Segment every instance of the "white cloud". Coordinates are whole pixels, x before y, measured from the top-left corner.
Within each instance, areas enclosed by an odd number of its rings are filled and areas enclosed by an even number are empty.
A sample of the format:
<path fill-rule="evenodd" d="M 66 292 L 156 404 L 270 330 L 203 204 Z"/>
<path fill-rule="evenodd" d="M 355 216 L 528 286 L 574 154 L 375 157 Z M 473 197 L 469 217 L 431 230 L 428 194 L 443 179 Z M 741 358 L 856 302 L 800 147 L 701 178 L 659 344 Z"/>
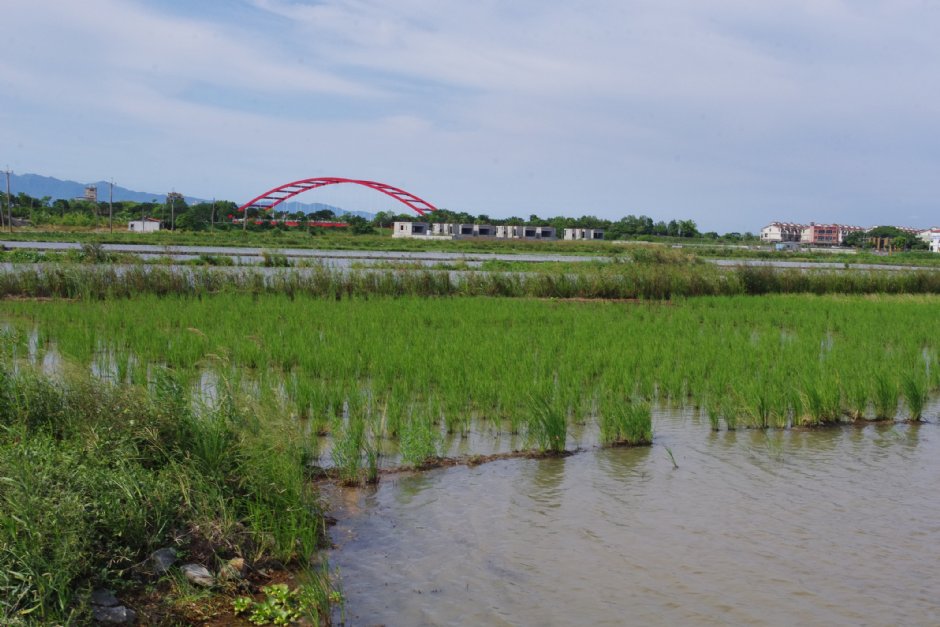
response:
<path fill-rule="evenodd" d="M 315 92 L 352 96 L 375 95 L 375 91 L 334 74 L 309 68 L 273 51 L 267 40 L 247 28 L 235 30 L 188 18 L 174 17 L 155 12 L 142 5 L 120 0 L 87 0 L 77 3 L 54 0 L 12 0 L 4 9 L 4 27 L 15 35 L 0 47 L 7 61 L 37 67 L 40 78 L 49 86 L 63 81 L 70 86 L 80 84 L 93 91 L 100 82 L 116 77 L 127 77 L 172 92 L 194 83 L 288 93 Z"/>
<path fill-rule="evenodd" d="M 931 62 L 939 51 L 940 9 L 914 0 L 852 2 L 836 0 L 667 0 L 519 1 L 375 0 L 250 0 L 258 20 L 211 21 L 128 0 L 8 0 L 2 16 L 8 37 L 0 41 L 0 146 L 11 146 L 17 167 L 91 179 L 122 169 L 122 180 L 155 176 L 192 194 L 250 196 L 262 184 L 323 173 L 389 180 L 454 208 L 502 213 L 553 212 L 576 206 L 616 215 L 641 210 L 664 218 L 690 216 L 713 228 L 754 229 L 761 220 L 834 208 L 818 219 L 866 223 L 897 198 L 909 214 L 928 214 L 938 190 L 934 178 L 940 80 Z"/>

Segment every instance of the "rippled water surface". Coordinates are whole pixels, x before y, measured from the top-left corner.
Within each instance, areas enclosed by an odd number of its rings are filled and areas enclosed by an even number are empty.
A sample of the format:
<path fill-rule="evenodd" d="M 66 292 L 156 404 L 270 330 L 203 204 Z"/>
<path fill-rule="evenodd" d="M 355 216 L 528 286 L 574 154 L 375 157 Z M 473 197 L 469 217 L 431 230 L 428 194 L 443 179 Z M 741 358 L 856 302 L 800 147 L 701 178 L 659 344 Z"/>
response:
<path fill-rule="evenodd" d="M 500 461 L 471 468 L 463 467 L 385 477 L 375 489 L 334 491 L 329 496 L 339 522 L 332 530 L 331 566 L 339 568 L 346 600 L 346 624 L 428 625 L 713 624 L 889 624 L 940 625 L 940 497 L 940 427 L 936 423 L 867 425 L 821 430 L 712 432 L 690 413 L 657 416 L 655 446 L 643 449 L 597 449 L 561 459 Z"/>

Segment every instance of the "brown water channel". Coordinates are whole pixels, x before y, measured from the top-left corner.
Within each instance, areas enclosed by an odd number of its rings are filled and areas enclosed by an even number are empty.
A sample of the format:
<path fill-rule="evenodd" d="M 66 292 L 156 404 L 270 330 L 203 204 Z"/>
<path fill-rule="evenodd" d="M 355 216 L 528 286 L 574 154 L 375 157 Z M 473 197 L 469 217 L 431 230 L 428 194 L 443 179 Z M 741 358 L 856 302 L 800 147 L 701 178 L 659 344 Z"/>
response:
<path fill-rule="evenodd" d="M 596 449 L 560 459 L 510 459 L 482 465 L 386 476 L 376 488 L 331 490 L 326 494 L 338 523 L 332 530 L 331 566 L 339 570 L 346 601 L 345 624 L 430 625 L 815 624 L 940 625 L 940 497 L 940 426 L 936 422 L 939 406 L 934 402 L 926 424 L 887 423 L 814 430 L 711 432 L 706 421 L 689 412 L 659 413 L 654 418 L 655 445 L 647 449 Z"/>

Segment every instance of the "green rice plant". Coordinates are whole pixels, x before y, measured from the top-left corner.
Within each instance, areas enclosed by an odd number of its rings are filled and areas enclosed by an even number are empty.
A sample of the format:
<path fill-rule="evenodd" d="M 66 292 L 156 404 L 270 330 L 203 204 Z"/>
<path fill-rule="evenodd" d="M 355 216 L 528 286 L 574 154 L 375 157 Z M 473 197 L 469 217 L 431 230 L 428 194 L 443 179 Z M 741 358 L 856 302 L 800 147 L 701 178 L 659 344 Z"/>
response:
<path fill-rule="evenodd" d="M 847 386 L 848 390 L 847 394 L 850 410 L 850 415 L 856 420 L 864 418 L 868 409 L 870 398 L 870 387 L 864 379 L 856 378 Z"/>
<path fill-rule="evenodd" d="M 648 445 L 652 443 L 652 415 L 651 406 L 649 402 L 634 398 L 618 405 L 607 404 L 599 414 L 601 439 L 605 444 L 617 446 L 624 445 Z"/>
<path fill-rule="evenodd" d="M 728 431 L 736 431 L 738 424 L 738 415 L 733 407 L 730 411 L 726 411 L 722 414 L 725 420 L 726 427 Z"/>
<path fill-rule="evenodd" d="M 927 400 L 927 389 L 925 377 L 915 372 L 910 372 L 903 375 L 901 384 L 905 402 L 907 406 L 911 420 L 919 420 L 922 418 L 923 410 Z"/>
<path fill-rule="evenodd" d="M 739 396 L 739 403 L 748 421 L 749 426 L 764 429 L 777 426 L 777 422 L 780 418 L 780 414 L 775 412 L 771 391 L 759 381 L 746 386 L 746 392 Z"/>
<path fill-rule="evenodd" d="M 838 421 L 841 414 L 841 392 L 839 386 L 816 379 L 806 379 L 800 392 L 801 406 L 806 413 L 800 420 L 801 424 L 821 425 L 830 424 Z"/>
<path fill-rule="evenodd" d="M 873 396 L 875 412 L 875 417 L 882 420 L 895 418 L 897 412 L 900 395 L 897 384 L 887 373 L 876 375 L 874 382 Z"/>
<path fill-rule="evenodd" d="M 528 405 L 528 420 L 527 437 L 531 445 L 535 446 L 538 451 L 545 453 L 560 453 L 565 450 L 568 420 L 567 418 L 568 408 L 564 401 L 557 392 L 530 397 Z"/>
<path fill-rule="evenodd" d="M 341 481 L 347 485 L 357 485 L 362 481 L 361 473 L 365 443 L 365 422 L 357 417 L 355 418 L 336 418 L 331 429 L 332 439 L 331 457 L 334 466 L 337 470 Z"/>
<path fill-rule="evenodd" d="M 679 467 L 671 448 L 667 446 L 664 446 L 666 451 L 669 459 L 672 465 L 674 470 L 677 470 Z"/>
<path fill-rule="evenodd" d="M 438 455 L 438 441 L 431 420 L 425 417 L 412 415 L 410 419 L 404 424 L 399 437 L 399 449 L 401 457 L 403 463 L 416 467 L 423 465 Z"/>
<path fill-rule="evenodd" d="M 722 412 L 720 401 L 713 398 L 703 402 L 703 408 L 708 418 L 711 430 L 716 432 L 720 430 L 720 424 Z"/>
<path fill-rule="evenodd" d="M 397 437 L 411 412 L 458 434 L 469 432 L 474 422 L 492 421 L 490 428 L 525 433 L 536 407 L 528 396 L 530 390 L 552 390 L 567 425 L 574 426 L 591 414 L 589 399 L 598 396 L 598 421 L 611 417 L 603 399 L 623 394 L 704 408 L 713 424 L 723 416 L 727 425 L 785 426 L 791 415 L 814 422 L 836 421 L 845 408 L 861 414 L 877 377 L 891 378 L 919 359 L 935 366 L 935 297 L 823 297 L 781 296 L 678 299 L 672 304 L 544 301 L 539 299 L 372 297 L 376 293 L 396 294 L 399 279 L 417 290 L 452 290 L 432 275 L 389 279 L 384 273 L 364 273 L 353 282 L 314 267 L 310 275 L 274 272 L 269 276 L 234 273 L 231 285 L 199 272 L 181 277 L 162 269 L 109 274 L 97 267 L 90 290 L 102 290 L 108 280 L 118 286 L 99 295 L 104 300 L 0 301 L 0 323 L 21 340 L 3 343 L 3 352 L 39 360 L 41 343 L 65 362 L 86 365 L 97 362 L 120 379 L 158 387 L 164 372 L 173 372 L 175 390 L 160 391 L 158 403 L 168 411 L 205 414 L 190 398 L 207 368 L 230 380 L 236 393 L 302 418 L 307 434 L 343 433 L 345 426 L 334 421 L 342 406 L 377 437 Z M 53 430 L 67 428 L 71 417 L 52 396 L 30 395 L 30 406 L 17 402 L 14 409 Z M 61 292 L 83 289 L 65 269 L 55 268 L 48 279 Z M 508 280 L 507 289 L 569 291 L 571 285 L 555 280 L 520 287 Z M 815 399 L 801 397 L 805 381 L 814 381 Z M 937 367 L 932 368 L 927 389 L 935 387 Z M 228 425 L 238 435 L 251 424 Z M 389 333 L 388 320 L 395 320 L 395 333 Z M 138 292 L 152 288 L 160 295 Z"/>

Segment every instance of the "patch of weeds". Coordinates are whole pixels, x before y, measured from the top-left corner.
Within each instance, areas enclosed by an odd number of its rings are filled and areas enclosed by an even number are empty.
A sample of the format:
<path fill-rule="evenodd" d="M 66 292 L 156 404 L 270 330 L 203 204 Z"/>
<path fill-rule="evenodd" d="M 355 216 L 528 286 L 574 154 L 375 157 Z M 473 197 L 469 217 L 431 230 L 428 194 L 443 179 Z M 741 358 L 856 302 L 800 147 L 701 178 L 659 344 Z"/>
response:
<path fill-rule="evenodd" d="M 330 603 L 342 604 L 342 595 L 337 591 L 328 591 L 318 582 L 303 584 L 291 589 L 284 583 L 273 584 L 262 588 L 264 599 L 256 601 L 247 596 L 239 597 L 233 600 L 232 607 L 235 614 L 245 616 L 254 625 L 288 625 L 305 618 L 317 624 L 321 616 L 326 615 Z"/>

